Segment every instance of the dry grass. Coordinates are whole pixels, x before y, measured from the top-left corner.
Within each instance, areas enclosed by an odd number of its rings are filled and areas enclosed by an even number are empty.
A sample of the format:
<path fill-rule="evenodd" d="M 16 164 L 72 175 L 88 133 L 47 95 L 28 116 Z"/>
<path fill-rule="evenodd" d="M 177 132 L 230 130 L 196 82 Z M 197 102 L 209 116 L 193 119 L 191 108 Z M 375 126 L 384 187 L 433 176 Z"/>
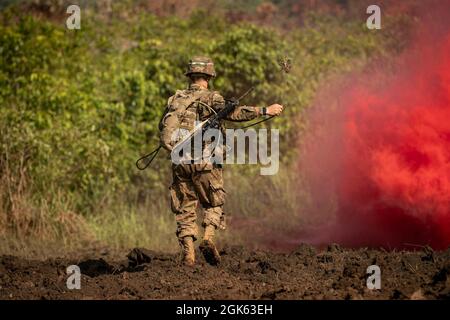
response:
<path fill-rule="evenodd" d="M 84 216 L 69 209 L 70 205 L 62 200 L 61 196 L 56 192 L 50 202 L 46 200 L 36 201 L 27 193 L 15 194 L 11 197 L 2 197 L 0 216 L 0 253 L 39 257 L 51 256 L 83 248 L 90 245 L 103 246 L 117 252 L 122 252 L 134 247 L 144 247 L 155 250 L 174 252 L 178 250 L 178 244 L 175 234 L 175 219 L 169 208 L 168 194 L 165 189 L 153 193 L 150 199 L 143 203 L 130 204 L 123 200 L 117 200 L 97 212 Z M 301 189 L 299 180 L 290 168 L 281 168 L 279 174 L 272 176 L 260 176 L 250 171 L 256 168 L 230 167 L 226 168 L 225 183 L 228 195 L 225 209 L 229 223 L 228 229 L 219 233 L 218 238 L 219 244 L 246 244 L 254 247 L 263 246 L 263 237 L 286 233 L 304 223 L 301 214 L 301 209 L 307 202 L 307 194 Z M 203 213 L 199 212 L 199 222 Z M 3 195 L 8 193 L 0 190 Z"/>

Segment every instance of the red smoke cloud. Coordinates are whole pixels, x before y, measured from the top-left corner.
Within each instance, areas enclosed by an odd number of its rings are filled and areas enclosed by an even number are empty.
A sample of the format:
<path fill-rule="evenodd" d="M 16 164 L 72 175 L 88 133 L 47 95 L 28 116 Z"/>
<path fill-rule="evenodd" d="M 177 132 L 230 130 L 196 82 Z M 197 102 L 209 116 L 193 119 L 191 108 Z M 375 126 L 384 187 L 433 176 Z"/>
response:
<path fill-rule="evenodd" d="M 437 249 L 443 249 L 450 245 L 450 17 L 448 7 L 440 10 L 439 14 L 424 18 L 413 26 L 417 31 L 409 46 L 392 65 L 385 64 L 377 69 L 372 69 L 365 75 L 351 75 L 321 93 L 314 109 L 313 126 L 318 129 L 307 145 L 301 167 L 310 182 L 314 204 L 314 213 L 322 215 L 326 212 L 336 211 L 336 218 L 332 225 L 319 231 L 319 237 L 311 241 L 324 243 L 335 242 L 349 246 L 382 246 L 388 248 L 401 248 L 416 245 L 429 245 Z"/>

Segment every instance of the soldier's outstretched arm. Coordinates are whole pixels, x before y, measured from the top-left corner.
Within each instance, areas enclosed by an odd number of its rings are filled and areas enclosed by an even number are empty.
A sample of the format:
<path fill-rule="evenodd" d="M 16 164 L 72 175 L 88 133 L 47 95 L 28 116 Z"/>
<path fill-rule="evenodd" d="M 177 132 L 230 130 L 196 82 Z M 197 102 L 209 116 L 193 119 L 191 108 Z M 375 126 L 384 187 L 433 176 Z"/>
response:
<path fill-rule="evenodd" d="M 273 116 L 277 116 L 283 111 L 283 106 L 279 104 L 273 104 L 265 108 L 252 106 L 240 106 L 236 107 L 234 111 L 228 115 L 225 119 L 231 121 L 237 122 L 253 120 L 259 116 L 264 115 Z M 223 97 L 219 94 L 215 93 L 213 97 L 213 102 L 214 108 L 217 112 L 224 105 L 225 101 Z"/>

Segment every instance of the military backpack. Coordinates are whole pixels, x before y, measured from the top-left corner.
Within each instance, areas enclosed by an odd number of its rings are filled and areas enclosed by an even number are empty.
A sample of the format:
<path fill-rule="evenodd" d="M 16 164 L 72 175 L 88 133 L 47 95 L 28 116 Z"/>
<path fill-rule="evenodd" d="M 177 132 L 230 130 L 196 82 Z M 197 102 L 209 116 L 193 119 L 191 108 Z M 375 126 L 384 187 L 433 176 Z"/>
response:
<path fill-rule="evenodd" d="M 193 91 L 183 90 L 178 90 L 174 95 L 169 98 L 165 112 L 159 125 L 161 145 L 168 150 L 172 149 L 174 145 L 183 139 L 183 137 L 193 130 L 198 120 L 197 104 L 195 102 L 211 93 L 206 90 Z"/>

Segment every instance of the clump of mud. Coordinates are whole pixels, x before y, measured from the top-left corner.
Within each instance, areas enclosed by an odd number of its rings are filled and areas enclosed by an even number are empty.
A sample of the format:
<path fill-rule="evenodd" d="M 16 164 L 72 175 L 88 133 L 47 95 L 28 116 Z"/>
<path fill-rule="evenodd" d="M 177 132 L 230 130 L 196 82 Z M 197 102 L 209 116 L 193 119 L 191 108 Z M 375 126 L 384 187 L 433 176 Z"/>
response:
<path fill-rule="evenodd" d="M 128 256 L 128 260 L 118 261 L 109 261 L 93 256 L 79 260 L 65 258 L 34 261 L 11 256 L 0 256 L 0 299 L 450 299 L 450 248 L 445 251 L 434 251 L 428 247 L 415 251 L 388 252 L 384 250 L 364 249 L 346 249 L 334 244 L 330 245 L 322 251 L 306 244 L 302 244 L 290 253 L 276 253 L 261 251 L 251 251 L 239 246 L 224 247 L 221 252 L 222 262 L 219 267 L 210 266 L 198 255 L 197 265 L 192 268 L 180 267 L 178 255 L 159 253 L 143 249 L 133 249 Z M 81 290 L 68 290 L 66 284 L 67 279 L 66 268 L 74 264 L 79 265 L 81 273 Z M 369 265 L 378 265 L 381 270 L 381 290 L 369 290 L 366 285 L 367 277 L 366 271 Z"/>

